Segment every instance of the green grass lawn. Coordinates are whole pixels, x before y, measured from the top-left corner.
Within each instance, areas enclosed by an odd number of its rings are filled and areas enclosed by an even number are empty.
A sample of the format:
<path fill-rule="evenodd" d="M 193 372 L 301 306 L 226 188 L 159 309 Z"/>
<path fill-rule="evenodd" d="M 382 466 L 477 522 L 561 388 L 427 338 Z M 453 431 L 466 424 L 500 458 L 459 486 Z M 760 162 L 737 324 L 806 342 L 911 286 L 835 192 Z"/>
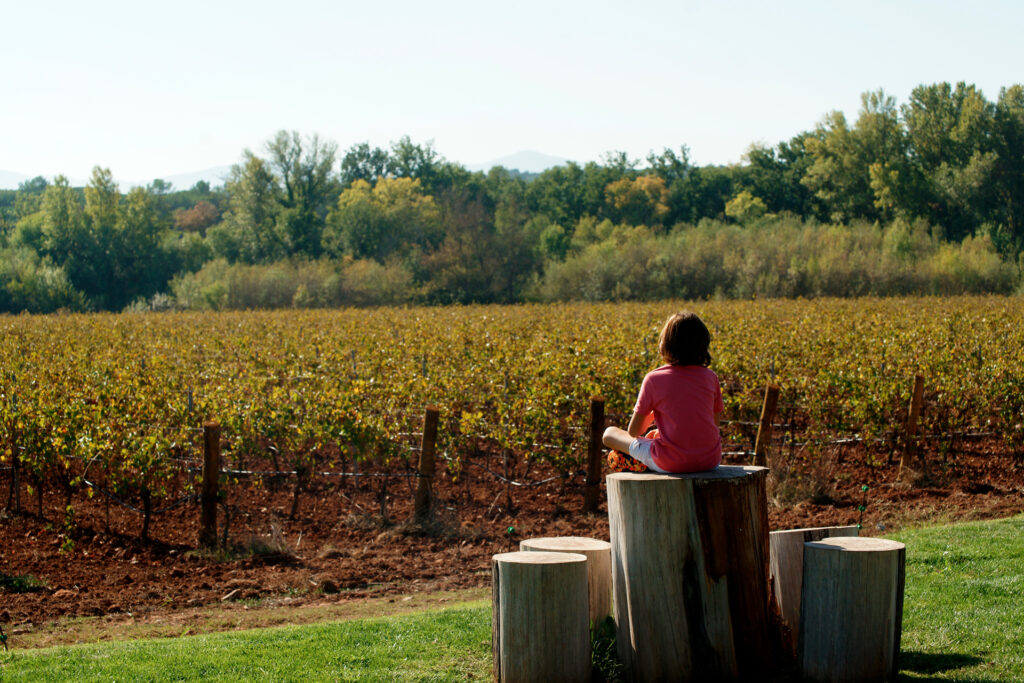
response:
<path fill-rule="evenodd" d="M 903 531 L 891 537 L 907 544 L 907 576 L 905 593 L 901 667 L 905 680 L 944 681 L 1024 681 L 1024 517 L 1019 517 L 993 522 L 980 522 Z"/>
<path fill-rule="evenodd" d="M 51 648 L 3 655 L 1 681 L 148 681 L 201 680 L 218 681 L 259 680 L 287 681 L 326 680 L 358 681 L 391 680 L 443 681 L 488 680 L 490 676 L 490 610 L 486 603 L 397 617 L 253 630 L 169 639 L 145 640 Z"/>
<path fill-rule="evenodd" d="M 51 648 L 0 654 L 0 681 L 38 680 L 187 680 L 486 680 L 490 678 L 490 609 L 486 601 L 411 615 L 183 637 Z M 1024 681 L 1024 516 L 1013 519 L 902 531 L 892 537 L 908 545 L 901 665 L 904 681 Z"/>

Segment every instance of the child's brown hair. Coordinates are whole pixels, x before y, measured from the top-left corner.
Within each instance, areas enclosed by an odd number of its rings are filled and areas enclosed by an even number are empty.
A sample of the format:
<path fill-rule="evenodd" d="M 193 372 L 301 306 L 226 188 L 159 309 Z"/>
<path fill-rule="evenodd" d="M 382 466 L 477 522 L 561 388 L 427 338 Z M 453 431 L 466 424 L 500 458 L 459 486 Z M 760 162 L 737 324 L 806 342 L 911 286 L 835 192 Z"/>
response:
<path fill-rule="evenodd" d="M 697 315 L 688 311 L 683 311 L 669 317 L 662 328 L 659 340 L 659 352 L 666 363 L 673 365 L 697 365 L 705 367 L 710 366 L 711 358 L 709 351 L 710 341 L 710 332 Z"/>

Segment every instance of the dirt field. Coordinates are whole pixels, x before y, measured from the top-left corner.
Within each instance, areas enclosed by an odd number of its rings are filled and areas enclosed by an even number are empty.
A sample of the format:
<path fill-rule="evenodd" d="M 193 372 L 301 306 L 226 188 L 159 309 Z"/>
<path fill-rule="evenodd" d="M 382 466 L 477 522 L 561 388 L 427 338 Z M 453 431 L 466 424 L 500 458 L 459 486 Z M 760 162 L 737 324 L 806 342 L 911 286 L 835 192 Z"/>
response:
<path fill-rule="evenodd" d="M 154 518 L 150 542 L 138 540 L 142 515 L 94 497 L 76 496 L 73 548 L 61 551 L 62 499 L 54 493 L 45 494 L 42 518 L 36 514 L 36 497 L 21 491 L 23 514 L 0 513 L 0 578 L 29 577 L 40 585 L 0 589 L 0 625 L 13 634 L 12 642 L 63 618 L 89 615 L 143 619 L 193 612 L 213 604 L 243 610 L 263 606 L 320 606 L 349 601 L 488 586 L 491 554 L 508 550 L 524 538 L 551 535 L 577 535 L 608 539 L 608 522 L 603 501 L 599 514 L 582 514 L 583 473 L 535 487 L 508 487 L 479 469 L 474 477 L 455 482 L 445 473 L 438 476 L 435 486 L 439 523 L 426 531 L 401 523 L 412 514 L 412 480 L 392 479 L 384 496 L 386 523 L 381 516 L 380 477 L 357 490 L 351 483 L 340 489 L 337 480 L 314 479 L 311 491 L 301 494 L 299 513 L 291 520 L 292 491 L 242 482 L 226 491 L 232 510 L 228 549 L 216 552 L 196 552 L 199 507 L 191 502 Z M 855 448 L 831 451 L 812 463 L 778 462 L 769 479 L 769 516 L 772 529 L 863 523 L 863 534 L 879 535 L 909 524 L 1003 517 L 1024 511 L 1024 462 L 1009 455 L 1001 444 L 984 440 L 960 445 L 944 462 L 938 453 L 929 453 L 931 479 L 918 487 L 896 483 L 897 463 L 866 467 L 864 452 Z M 520 474 L 536 482 L 554 474 L 535 469 Z M 0 490 L 6 502 L 10 478 L 0 478 Z M 238 627 L 228 618 L 222 628 Z"/>

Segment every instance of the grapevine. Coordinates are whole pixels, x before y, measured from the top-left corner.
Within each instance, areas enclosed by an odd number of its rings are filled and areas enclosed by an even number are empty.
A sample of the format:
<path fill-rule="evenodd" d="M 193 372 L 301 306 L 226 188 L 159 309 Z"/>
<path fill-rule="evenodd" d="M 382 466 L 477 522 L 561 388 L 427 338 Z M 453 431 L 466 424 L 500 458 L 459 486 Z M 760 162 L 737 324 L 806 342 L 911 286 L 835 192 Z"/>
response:
<path fill-rule="evenodd" d="M 604 395 L 610 422 L 625 423 L 644 374 L 658 364 L 656 341 L 661 322 L 671 312 L 686 305 L 711 326 L 713 368 L 723 382 L 728 440 L 750 440 L 742 425 L 757 420 L 766 381 L 782 386 L 777 415 L 785 416 L 787 439 L 807 442 L 842 437 L 864 440 L 872 465 L 897 446 L 913 375 L 925 375 L 927 407 L 920 428 L 949 447 L 958 433 L 986 433 L 998 438 L 1019 455 L 1024 445 L 1024 302 L 1021 298 L 946 298 L 626 304 L 577 304 L 316 311 L 77 315 L 0 317 L 0 467 L 15 467 L 30 485 L 62 493 L 68 506 L 75 497 L 103 492 L 144 510 L 143 535 L 153 512 L 196 493 L 202 421 L 213 418 L 223 424 L 225 465 L 235 470 L 296 471 L 295 506 L 310 472 L 407 465 L 416 453 L 409 443 L 424 405 L 438 405 L 442 416 L 438 453 L 452 477 L 460 475 L 464 459 L 480 452 L 511 453 L 516 463 L 548 463 L 565 479 L 585 466 L 589 396 Z"/>

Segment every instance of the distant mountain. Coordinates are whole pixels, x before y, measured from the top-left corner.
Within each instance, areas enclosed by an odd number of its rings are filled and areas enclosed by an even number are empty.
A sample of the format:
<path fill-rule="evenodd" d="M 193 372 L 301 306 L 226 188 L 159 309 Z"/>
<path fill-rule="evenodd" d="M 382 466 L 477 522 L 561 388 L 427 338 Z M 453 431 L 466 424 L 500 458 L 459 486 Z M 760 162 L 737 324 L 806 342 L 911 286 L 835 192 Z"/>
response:
<path fill-rule="evenodd" d="M 0 189 L 18 189 L 19 184 L 29 179 L 29 176 L 19 173 L 8 171 L 0 171 Z"/>
<path fill-rule="evenodd" d="M 522 151 L 485 163 L 471 164 L 466 167 L 472 171 L 487 171 L 496 166 L 500 166 L 510 170 L 516 170 L 528 173 L 540 173 L 549 168 L 566 164 L 570 160 L 533 151 Z"/>
<path fill-rule="evenodd" d="M 160 179 L 172 183 L 172 191 L 188 190 L 201 180 L 208 182 L 211 187 L 223 185 L 231 170 L 231 165 L 213 167 L 200 171 L 164 176 Z M 34 177 L 21 173 L 9 171 L 0 171 L 0 189 L 17 189 L 21 183 Z M 145 187 L 151 183 L 157 176 L 148 180 L 126 180 L 122 178 L 115 178 L 122 192 L 126 192 L 129 188 L 137 186 Z M 81 187 L 87 184 L 89 180 L 71 177 L 68 183 L 73 187 Z M 45 176 L 48 182 L 52 182 L 54 176 Z"/>
<path fill-rule="evenodd" d="M 534 151 L 522 151 L 487 162 L 467 165 L 470 171 L 488 171 L 494 167 L 499 166 L 529 175 L 538 174 L 550 168 L 568 163 L 568 159 L 545 154 Z M 201 180 L 208 182 L 211 187 L 222 186 L 230 174 L 232 165 L 222 165 L 199 171 L 154 177 L 146 180 L 135 179 L 129 180 L 114 176 L 122 192 L 136 186 L 146 187 L 157 177 L 172 184 L 172 191 L 188 190 Z M 34 177 L 23 173 L 8 171 L 0 171 L 0 189 L 17 189 L 19 184 Z M 72 187 L 81 187 L 87 184 L 87 179 L 69 178 L 69 182 Z M 50 183 L 54 176 L 45 176 Z"/>
<path fill-rule="evenodd" d="M 206 181 L 211 187 L 215 187 L 223 185 L 230 174 L 232 166 L 226 165 L 209 168 L 201 171 L 172 175 L 163 177 L 162 179 L 173 184 L 173 190 L 188 190 L 201 180 Z"/>

